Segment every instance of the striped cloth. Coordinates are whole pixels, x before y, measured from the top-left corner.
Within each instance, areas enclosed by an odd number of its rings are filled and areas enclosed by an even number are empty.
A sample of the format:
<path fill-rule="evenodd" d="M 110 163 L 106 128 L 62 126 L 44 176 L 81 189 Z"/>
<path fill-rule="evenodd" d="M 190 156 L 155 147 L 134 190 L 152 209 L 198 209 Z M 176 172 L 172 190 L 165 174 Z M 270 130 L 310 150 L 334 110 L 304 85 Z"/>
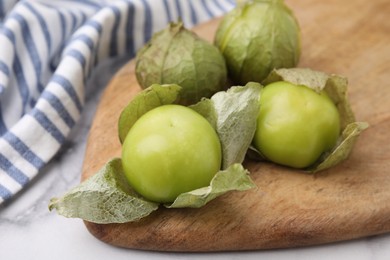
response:
<path fill-rule="evenodd" d="M 0 0 L 0 182 L 0 204 L 10 199 L 27 185 L 58 151 L 67 139 L 68 134 L 79 120 L 85 100 L 85 85 L 94 67 L 106 59 L 126 55 L 133 57 L 138 49 L 151 37 L 154 32 L 165 28 L 169 21 L 177 21 L 180 17 L 187 28 L 223 14 L 235 5 L 233 0 L 104 0 L 44 0 L 28 1 Z"/>

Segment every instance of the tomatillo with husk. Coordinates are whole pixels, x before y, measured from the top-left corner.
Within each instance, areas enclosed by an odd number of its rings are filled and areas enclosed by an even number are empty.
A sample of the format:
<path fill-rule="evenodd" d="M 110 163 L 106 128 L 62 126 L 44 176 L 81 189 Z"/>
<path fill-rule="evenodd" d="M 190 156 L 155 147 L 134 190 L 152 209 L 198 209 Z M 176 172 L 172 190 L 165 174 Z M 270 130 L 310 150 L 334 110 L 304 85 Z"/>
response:
<path fill-rule="evenodd" d="M 258 123 L 255 137 L 248 152 L 250 158 L 262 161 L 266 160 L 297 168 L 301 168 L 305 171 L 314 173 L 328 169 L 335 166 L 348 158 L 360 134 L 369 127 L 369 123 L 362 121 L 356 121 L 355 116 L 348 98 L 348 78 L 335 74 L 330 74 L 305 68 L 274 69 L 261 84 L 265 86 L 259 97 L 260 105 Z M 278 136 L 270 133 L 265 142 L 260 141 L 260 131 L 272 131 L 263 124 L 274 127 L 274 132 L 279 132 Z M 276 146 L 267 152 L 267 148 L 261 148 L 267 146 L 267 141 Z M 280 150 L 276 151 L 278 145 Z M 339 133 L 336 139 L 336 132 Z"/>
<path fill-rule="evenodd" d="M 297 85 L 283 81 L 279 81 L 270 84 L 264 87 L 261 93 L 260 102 L 260 110 L 257 121 L 257 128 L 254 138 L 254 146 L 264 157 L 271 161 L 279 164 L 296 168 L 304 168 L 309 166 L 316 162 L 323 153 L 329 151 L 335 146 L 340 133 L 340 116 L 337 107 L 325 92 L 326 91 L 317 92 L 303 85 Z"/>
<path fill-rule="evenodd" d="M 244 85 L 248 82 L 252 81 L 261 83 L 274 68 L 288 68 L 295 67 L 298 63 L 301 51 L 300 42 L 300 30 L 298 22 L 293 13 L 284 3 L 283 0 L 251 0 L 239 5 L 224 16 L 219 26 L 215 36 L 215 43 L 222 53 L 226 61 L 229 78 L 236 84 Z"/>
<path fill-rule="evenodd" d="M 151 110 L 140 117 L 128 132 L 122 147 L 122 162 L 124 173 L 132 188 L 146 199 L 156 202 L 165 203 L 173 202 L 180 194 L 208 186 L 216 173 L 220 170 L 222 157 L 220 140 L 212 125 L 202 116 L 190 108 L 179 105 L 163 105 Z"/>
<path fill-rule="evenodd" d="M 182 87 L 180 94 L 180 104 L 188 105 L 196 103 L 203 97 L 209 98 L 215 93 L 224 89 L 227 81 L 227 68 L 223 57 L 219 49 L 212 44 L 201 38 L 193 32 L 185 28 L 182 22 L 170 23 L 167 28 L 154 34 L 152 38 L 137 54 L 135 71 L 137 80 L 141 87 L 144 89 L 154 84 L 176 84 Z"/>

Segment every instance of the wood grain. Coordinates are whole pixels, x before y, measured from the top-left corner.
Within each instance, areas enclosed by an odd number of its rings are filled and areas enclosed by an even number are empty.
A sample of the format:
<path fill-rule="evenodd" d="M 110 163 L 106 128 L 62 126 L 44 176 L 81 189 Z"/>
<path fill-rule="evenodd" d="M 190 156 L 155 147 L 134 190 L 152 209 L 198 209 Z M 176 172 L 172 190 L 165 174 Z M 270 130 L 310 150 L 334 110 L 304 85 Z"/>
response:
<path fill-rule="evenodd" d="M 85 222 L 87 228 L 97 238 L 112 245 L 130 248 L 165 251 L 222 251 L 293 247 L 333 242 L 390 232 L 390 88 L 390 21 L 387 16 L 390 12 L 390 4 L 387 0 L 363 1 L 365 0 L 341 1 L 288 0 L 287 4 L 293 9 L 301 25 L 302 37 L 302 56 L 299 66 L 343 75 L 349 78 L 349 96 L 358 120 L 369 122 L 371 126 L 360 137 L 349 159 L 338 166 L 314 176 L 267 163 L 245 162 L 245 166 L 250 170 L 258 188 L 245 192 L 232 192 L 217 199 L 200 209 L 160 209 L 147 218 L 135 223 L 101 225 Z M 91 129 L 81 177 L 85 180 L 103 166 L 109 159 L 120 155 L 120 146 L 117 136 L 117 121 L 120 111 L 140 89 L 134 76 L 134 64 L 130 61 L 111 81 L 100 103 Z M 198 34 L 211 41 L 219 21 L 218 19 L 195 28 Z"/>

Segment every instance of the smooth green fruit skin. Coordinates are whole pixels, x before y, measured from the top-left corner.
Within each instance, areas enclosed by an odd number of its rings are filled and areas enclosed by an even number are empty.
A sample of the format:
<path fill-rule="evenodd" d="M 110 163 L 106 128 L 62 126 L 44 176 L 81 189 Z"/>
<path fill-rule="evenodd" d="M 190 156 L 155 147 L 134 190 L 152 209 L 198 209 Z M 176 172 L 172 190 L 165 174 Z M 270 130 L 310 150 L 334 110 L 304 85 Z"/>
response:
<path fill-rule="evenodd" d="M 134 189 L 145 198 L 152 201 L 163 203 L 173 202 L 179 194 L 210 185 L 211 180 L 220 169 L 222 156 L 219 138 L 214 129 L 206 119 L 191 109 L 180 105 L 164 105 L 151 110 L 138 119 L 127 135 L 123 144 L 122 153 L 122 162 L 126 178 Z"/>
<path fill-rule="evenodd" d="M 254 139 L 254 146 L 269 160 L 279 164 L 296 168 L 304 168 L 310 166 L 319 158 L 322 153 L 331 149 L 335 146 L 340 132 L 340 118 L 339 113 L 335 105 L 331 100 L 324 92 L 318 93 L 308 87 L 295 85 L 287 82 L 276 82 L 268 85 L 263 89 L 260 99 L 260 110 L 257 122 L 257 128 Z"/>

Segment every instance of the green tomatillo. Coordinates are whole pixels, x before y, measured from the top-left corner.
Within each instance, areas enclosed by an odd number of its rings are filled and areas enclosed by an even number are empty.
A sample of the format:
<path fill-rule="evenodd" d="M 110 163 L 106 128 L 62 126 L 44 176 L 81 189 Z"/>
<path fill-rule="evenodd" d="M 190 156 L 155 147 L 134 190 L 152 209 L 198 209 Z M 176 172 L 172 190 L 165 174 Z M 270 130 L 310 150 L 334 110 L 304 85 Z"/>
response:
<path fill-rule="evenodd" d="M 253 142 L 255 147 L 266 159 L 279 164 L 296 168 L 304 168 L 310 166 L 318 160 L 322 153 L 330 150 L 335 146 L 340 133 L 340 118 L 338 110 L 336 106 L 324 91 L 319 92 L 302 85 L 297 85 L 283 81 L 278 81 L 270 84 L 264 87 L 261 94 L 260 101 L 260 110 L 257 122 L 257 128 Z"/>
<path fill-rule="evenodd" d="M 166 203 L 173 202 L 179 194 L 200 188 L 208 186 L 211 180 L 220 169 L 222 156 L 221 151 L 221 145 L 217 133 L 206 119 L 190 108 L 178 105 L 164 105 L 153 109 L 141 116 L 132 127 L 128 133 L 123 144 L 122 153 L 122 163 L 125 174 L 131 186 L 140 194 L 147 199 L 157 202 Z"/>
<path fill-rule="evenodd" d="M 224 89 L 227 81 L 227 68 L 223 57 L 220 51 L 214 45 L 199 37 L 193 32 L 185 28 L 181 22 L 177 23 L 172 23 L 165 29 L 154 34 L 151 40 L 137 53 L 135 70 L 138 83 L 144 89 L 153 84 L 176 84 L 182 87 L 180 94 L 180 103 L 187 105 L 196 103 L 203 97 L 209 98 L 215 93 Z"/>
<path fill-rule="evenodd" d="M 215 43 L 222 53 L 226 61 L 229 78 L 236 84 L 244 85 L 248 82 L 252 81 L 261 83 L 274 68 L 291 68 L 297 65 L 300 55 L 300 31 L 298 23 L 292 11 L 284 4 L 283 0 L 251 0 L 239 5 L 230 12 L 224 16 L 218 28 L 215 38 Z"/>

